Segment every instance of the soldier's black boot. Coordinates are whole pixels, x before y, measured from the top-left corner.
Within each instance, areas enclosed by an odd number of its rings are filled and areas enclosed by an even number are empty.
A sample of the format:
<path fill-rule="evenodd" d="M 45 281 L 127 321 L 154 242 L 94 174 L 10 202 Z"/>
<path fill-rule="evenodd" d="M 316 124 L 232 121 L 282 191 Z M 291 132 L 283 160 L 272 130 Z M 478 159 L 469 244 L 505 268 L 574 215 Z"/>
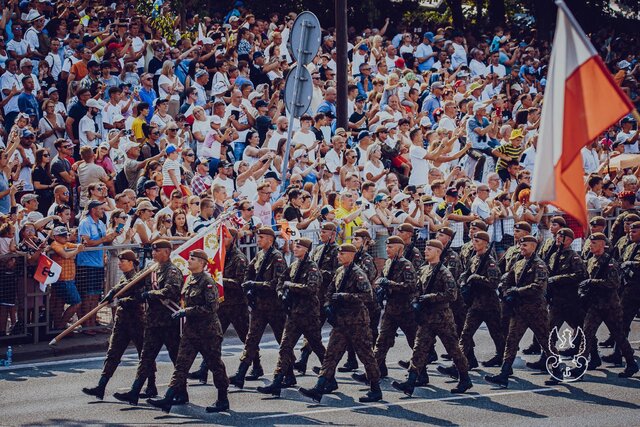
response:
<path fill-rule="evenodd" d="M 535 338 L 534 337 L 533 341 L 530 346 L 523 350 L 523 354 L 527 355 L 531 355 L 540 354 L 542 350 L 539 344 Z"/>
<path fill-rule="evenodd" d="M 351 375 L 352 379 L 365 384 L 369 384 L 369 381 L 366 375 L 366 373 L 354 373 Z"/>
<path fill-rule="evenodd" d="M 230 383 L 238 388 L 243 389 L 246 373 L 250 366 L 248 362 L 241 362 L 235 375 L 229 378 Z"/>
<path fill-rule="evenodd" d="M 467 356 L 468 364 L 468 369 L 471 370 L 477 368 L 479 365 L 473 349 L 472 349 Z"/>
<path fill-rule="evenodd" d="M 501 372 L 497 375 L 485 375 L 484 380 L 492 384 L 495 384 L 503 388 L 508 388 L 508 382 L 509 376 L 512 371 L 510 364 L 502 364 Z"/>
<path fill-rule="evenodd" d="M 301 394 L 309 398 L 310 398 L 319 403 L 322 399 L 322 395 L 326 393 L 327 381 L 326 377 L 318 377 L 317 384 L 311 389 L 302 388 L 302 386 L 299 390 Z"/>
<path fill-rule="evenodd" d="M 458 379 L 459 375 L 458 370 L 455 365 L 453 365 L 446 367 L 442 366 L 438 366 L 437 368 L 438 372 L 443 373 L 441 374 L 446 375 L 454 379 Z"/>
<path fill-rule="evenodd" d="M 633 355 L 631 358 L 626 360 L 626 366 L 624 371 L 617 375 L 621 378 L 629 378 L 631 377 L 639 371 L 639 367 L 637 363 L 633 358 Z"/>
<path fill-rule="evenodd" d="M 359 402 L 363 403 L 367 403 L 376 402 L 382 400 L 382 392 L 380 386 L 379 381 L 377 382 L 372 382 L 370 386 L 370 391 L 366 395 L 359 398 Z"/>
<path fill-rule="evenodd" d="M 598 368 L 598 367 L 602 365 L 602 362 L 597 349 L 595 349 L 595 350 L 591 352 L 590 359 L 587 368 L 587 370 L 594 370 Z"/>
<path fill-rule="evenodd" d="M 347 361 L 343 366 L 338 368 L 338 372 L 344 373 L 345 372 L 351 372 L 357 370 L 359 366 L 357 360 L 355 351 L 349 349 L 348 353 L 348 357 Z"/>
<path fill-rule="evenodd" d="M 125 393 L 113 393 L 113 397 L 120 401 L 127 402 L 132 405 L 137 405 L 139 400 L 140 392 L 145 381 L 137 378 L 134 382 L 130 391 Z"/>
<path fill-rule="evenodd" d="M 88 395 L 93 396 L 103 401 L 106 386 L 109 380 L 109 377 L 102 375 L 97 386 L 93 388 L 82 388 L 82 392 Z"/>
<path fill-rule="evenodd" d="M 612 364 L 617 365 L 622 365 L 623 360 L 622 355 L 617 345 L 615 345 L 613 353 L 606 355 L 602 357 L 602 361 Z"/>
<path fill-rule="evenodd" d="M 379 366 L 380 376 L 382 378 L 387 378 L 388 376 L 388 369 L 386 365 L 386 362 L 383 361 Z"/>
<path fill-rule="evenodd" d="M 230 407 L 228 397 L 227 388 L 218 390 L 218 398 L 214 405 L 206 407 L 206 412 L 211 413 L 215 413 L 227 411 Z"/>
<path fill-rule="evenodd" d="M 547 356 L 545 352 L 542 352 L 540 357 L 537 361 L 533 362 L 526 362 L 526 366 L 531 369 L 537 370 L 545 372 L 547 371 L 546 364 Z"/>
<path fill-rule="evenodd" d="M 297 382 L 294 371 L 293 372 L 293 367 L 290 367 L 286 374 L 285 375 L 282 384 L 282 388 L 289 388 L 293 387 L 298 384 L 297 383 Z"/>
<path fill-rule="evenodd" d="M 427 369 L 426 365 L 424 368 L 419 374 L 415 384 L 415 387 L 423 387 L 429 384 L 429 378 L 427 370 Z"/>
<path fill-rule="evenodd" d="M 185 387 L 175 392 L 173 404 L 175 406 L 188 404 L 189 402 L 189 397 L 187 389 L 186 385 Z"/>
<path fill-rule="evenodd" d="M 300 359 L 294 363 L 294 369 L 295 369 L 303 375 L 305 375 L 307 367 L 308 360 L 311 354 L 311 350 L 307 349 L 302 349 L 300 356 Z"/>
<path fill-rule="evenodd" d="M 615 341 L 614 337 L 612 335 L 608 335 L 610 336 L 604 341 L 599 343 L 599 346 L 605 348 L 610 348 L 614 347 Z"/>
<path fill-rule="evenodd" d="M 174 403 L 174 397 L 178 389 L 171 387 L 169 387 L 166 392 L 164 397 L 160 399 L 147 399 L 147 403 L 153 406 L 161 409 L 164 413 L 169 413 Z"/>
<path fill-rule="evenodd" d="M 399 362 L 398 360 L 398 365 L 404 369 L 409 369 L 410 365 L 410 361 L 408 361 L 400 360 Z"/>
<path fill-rule="evenodd" d="M 256 357 L 253 362 L 252 370 L 251 371 L 249 375 L 247 375 L 245 379 L 248 381 L 255 381 L 257 380 L 264 375 L 264 371 L 261 365 L 260 358 Z"/>
<path fill-rule="evenodd" d="M 471 388 L 472 388 L 473 385 L 467 372 L 459 374 L 460 378 L 458 383 L 455 388 L 451 389 L 451 393 L 456 394 L 460 394 L 464 393 Z"/>
<path fill-rule="evenodd" d="M 332 378 L 327 380 L 327 382 L 325 388 L 325 394 L 333 393 L 334 391 L 338 390 L 338 384 L 335 378 L 335 377 Z"/>
<path fill-rule="evenodd" d="M 140 394 L 140 398 L 150 398 L 158 396 L 158 391 L 155 382 L 155 377 L 156 376 L 147 378 L 146 386 L 144 392 Z"/>
<path fill-rule="evenodd" d="M 209 372 L 205 362 L 203 361 L 201 364 L 199 369 L 193 372 L 189 373 L 188 378 L 191 379 L 196 379 L 202 384 L 206 384 L 207 382 L 208 376 L 208 372 Z"/>
<path fill-rule="evenodd" d="M 436 345 L 432 346 L 427 358 L 427 364 L 429 364 L 437 361 L 438 360 L 438 356 L 435 350 L 435 346 Z"/>
<path fill-rule="evenodd" d="M 495 356 L 488 360 L 483 362 L 481 362 L 482 366 L 487 367 L 498 367 L 502 365 L 502 363 L 503 359 L 501 355 L 495 355 Z"/>
<path fill-rule="evenodd" d="M 416 383 L 418 376 L 418 374 L 412 371 L 410 371 L 407 379 L 405 382 L 401 382 L 393 381 L 392 386 L 396 389 L 403 392 L 406 396 L 412 396 Z"/>
<path fill-rule="evenodd" d="M 259 393 L 268 394 L 279 397 L 281 394 L 282 385 L 284 377 L 284 374 L 278 374 L 274 376 L 273 382 L 267 386 L 260 386 L 256 388 Z"/>

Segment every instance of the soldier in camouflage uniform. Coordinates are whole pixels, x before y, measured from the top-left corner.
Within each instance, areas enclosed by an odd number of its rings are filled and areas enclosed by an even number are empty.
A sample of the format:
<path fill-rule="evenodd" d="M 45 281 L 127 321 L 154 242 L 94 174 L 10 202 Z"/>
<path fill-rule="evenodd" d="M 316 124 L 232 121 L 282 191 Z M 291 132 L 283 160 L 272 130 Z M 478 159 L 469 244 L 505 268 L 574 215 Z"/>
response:
<path fill-rule="evenodd" d="M 158 264 L 156 271 L 147 277 L 147 290 L 141 293 L 140 299 L 147 302 L 146 315 L 144 329 L 144 340 L 135 380 L 130 391 L 126 393 L 114 393 L 115 399 L 137 405 L 143 383 L 148 378 L 155 372 L 155 359 L 164 344 L 167 348 L 171 359 L 174 365 L 177 357 L 180 340 L 180 325 L 171 319 L 172 310 L 164 304 L 178 305 L 180 300 L 180 293 L 183 283 L 183 276 L 180 270 L 170 260 L 172 245 L 169 241 L 161 239 L 156 241 L 151 245 L 153 258 Z"/>
<path fill-rule="evenodd" d="M 246 298 L 242 289 L 242 285 L 248 264 L 247 258 L 237 247 L 236 242 L 238 231 L 230 228 L 231 239 L 225 239 L 226 254 L 223 275 L 224 299 L 219 303 L 218 316 L 221 324 L 223 337 L 229 326 L 233 326 L 240 340 L 244 343 L 248 332 L 249 324 L 249 312 Z M 189 374 L 189 378 L 199 380 L 201 384 L 206 384 L 209 371 L 203 359 L 199 369 Z M 259 350 L 253 362 L 252 372 L 246 378 L 253 381 L 264 374 L 260 362 Z"/>
<path fill-rule="evenodd" d="M 174 371 L 164 398 L 160 399 L 147 399 L 148 403 L 168 413 L 173 405 L 174 397 L 178 391 L 186 387 L 188 372 L 198 353 L 202 354 L 208 368 L 212 371 L 214 384 L 218 391 L 218 398 L 214 405 L 206 408 L 206 412 L 221 412 L 229 409 L 229 403 L 227 393 L 229 383 L 222 357 L 221 349 L 223 334 L 217 314 L 218 308 L 218 286 L 206 270 L 208 263 L 208 256 L 204 250 L 194 250 L 189 254 L 188 265 L 191 274 L 181 292 L 184 306 L 171 316 L 176 324 L 181 318 L 185 318 L 184 326 Z"/>
<path fill-rule="evenodd" d="M 620 261 L 622 290 L 620 296 L 622 311 L 622 327 L 624 335 L 628 337 L 632 321 L 640 308 L 640 221 L 637 221 L 629 226 L 628 239 L 628 243 L 621 255 Z M 614 352 L 610 355 L 603 357 L 604 361 L 610 363 L 621 364 L 622 360 L 622 354 L 617 344 Z"/>
<path fill-rule="evenodd" d="M 444 247 L 444 251 L 441 256 L 444 265 L 449 270 L 457 284 L 457 280 L 463 272 L 462 264 L 459 255 L 454 251 L 447 247 L 453 238 L 454 236 L 454 231 L 448 227 L 442 227 L 436 234 L 436 239 L 440 241 Z M 464 326 L 464 323 L 466 318 L 467 308 L 458 289 L 455 299 L 450 304 L 453 314 L 456 326 L 456 330 L 459 336 L 460 335 Z"/>
<path fill-rule="evenodd" d="M 586 268 L 579 254 L 570 248 L 575 236 L 571 228 L 562 228 L 556 234 L 556 245 L 560 248 L 551 257 L 549 263 L 549 275 L 546 296 L 549 306 L 550 329 L 561 327 L 565 321 L 574 330 L 583 326 L 584 312 L 576 302 L 578 298 L 578 284 L 587 277 Z M 544 359 L 540 363 L 545 364 Z"/>
<path fill-rule="evenodd" d="M 477 232 L 482 231 L 486 232 L 488 229 L 488 225 L 484 221 L 480 220 L 475 220 L 470 223 L 468 235 L 470 240 L 462 245 L 460 252 L 460 259 L 462 264 L 462 268 L 465 270 L 467 269 L 472 258 L 475 254 L 473 244 L 473 237 Z"/>
<path fill-rule="evenodd" d="M 321 244 L 316 247 L 311 253 L 311 257 L 318 267 L 322 277 L 322 281 L 317 291 L 317 295 L 320 307 L 324 307 L 326 292 L 339 266 L 337 258 L 338 247 L 335 242 L 337 230 L 336 224 L 329 222 L 325 222 L 321 227 L 320 236 Z M 306 371 L 308 359 L 311 353 L 311 349 L 308 344 L 305 338 L 301 351 L 300 359 L 294 363 L 294 368 L 304 375 Z M 326 319 L 324 311 L 320 311 L 320 322 L 321 328 L 324 324 Z"/>
<path fill-rule="evenodd" d="M 514 224 L 514 245 L 510 246 L 505 253 L 502 258 L 498 261 L 498 265 L 502 274 L 505 274 L 512 270 L 515 264 L 521 257 L 519 246 L 519 239 L 527 235 L 530 235 L 532 229 L 530 224 L 525 221 L 521 221 Z"/>
<path fill-rule="evenodd" d="M 415 228 L 410 223 L 402 223 L 397 230 L 397 234 L 404 242 L 404 250 L 403 257 L 412 263 L 416 272 L 421 268 L 424 263 L 424 259 L 423 255 L 418 248 L 415 247 L 414 238 L 414 232 Z"/>
<path fill-rule="evenodd" d="M 624 235 L 619 238 L 617 242 L 613 248 L 613 255 L 616 260 L 621 263 L 622 261 L 622 256 L 629 243 L 629 232 L 633 223 L 640 220 L 640 216 L 634 214 L 630 214 L 625 216 L 623 223 Z"/>
<path fill-rule="evenodd" d="M 317 291 L 322 282 L 322 276 L 316 264 L 308 255 L 311 251 L 312 241 L 302 237 L 294 245 L 293 252 L 296 259 L 287 269 L 281 277 L 278 287 L 278 293 L 283 297 L 283 303 L 289 307 L 289 311 L 280 347 L 278 360 L 274 375 L 274 380 L 269 386 L 257 388 L 257 392 L 279 396 L 282 388 L 285 375 L 292 367 L 295 360 L 294 348 L 299 338 L 303 335 L 307 338 L 308 344 L 321 362 L 324 358 L 325 348 L 322 342 L 320 318 L 320 308 L 317 296 Z"/>
<path fill-rule="evenodd" d="M 527 328 L 531 328 L 537 340 L 543 347 L 545 355 L 558 354 L 554 347 L 552 352 L 549 346 L 549 326 L 548 313 L 544 296 L 546 289 L 548 277 L 548 268 L 536 254 L 538 242 L 534 236 L 525 236 L 519 240 L 522 259 L 517 261 L 513 269 L 509 271 L 505 281 L 501 285 L 501 293 L 507 305 L 511 311 L 509 330 L 506 341 L 502 365 L 500 374 L 484 376 L 486 381 L 506 388 L 508 384 L 508 378 L 513 373 L 512 368 L 518 349 L 519 343 Z M 528 367 L 533 365 L 527 362 Z"/>
<path fill-rule="evenodd" d="M 459 384 L 450 392 L 455 393 L 463 393 L 473 386 L 468 374 L 468 362 L 458 345 L 458 337 L 456 331 L 452 312 L 449 307 L 449 303 L 454 300 L 458 290 L 455 280 L 449 271 L 440 260 L 441 255 L 444 248 L 441 242 L 437 240 L 429 240 L 425 249 L 426 265 L 420 270 L 418 282 L 418 296 L 414 303 L 418 327 L 407 381 L 401 383 L 394 381 L 391 385 L 411 397 L 413 393 L 419 374 L 425 367 L 430 349 L 438 336 L 453 360 L 459 379 Z"/>
<path fill-rule="evenodd" d="M 136 297 L 140 292 L 135 286 L 119 296 L 117 302 L 117 307 L 114 318 L 113 328 L 100 380 L 98 386 L 94 388 L 82 388 L 83 393 L 94 396 L 101 400 L 104 398 L 105 387 L 117 368 L 130 342 L 133 342 L 140 356 L 143 344 L 143 339 L 144 309 L 140 300 Z M 100 303 L 112 302 L 116 294 L 134 278 L 138 261 L 136 254 L 130 250 L 124 250 L 118 256 L 119 260 L 118 265 L 123 274 L 118 284 L 110 290 Z M 157 390 L 155 384 L 155 366 L 147 380 L 147 389 L 144 394 L 148 397 L 157 396 Z"/>
<path fill-rule="evenodd" d="M 600 233 L 590 235 L 592 257 L 588 260 L 587 269 L 590 278 L 580 283 L 579 292 L 581 300 L 587 311 L 584 322 L 584 328 L 586 343 L 586 350 L 591 357 L 588 368 L 595 369 L 601 364 L 596 345 L 596 333 L 600 323 L 604 322 L 614 338 L 615 342 L 626 362 L 626 367 L 624 371 L 619 373 L 619 377 L 630 377 L 638 372 L 639 368 L 633 357 L 633 351 L 623 330 L 623 322 L 621 305 L 617 290 L 620 285 L 620 271 L 617 261 L 605 252 L 605 235 Z"/>
<path fill-rule="evenodd" d="M 386 302 L 379 335 L 375 343 L 374 356 L 378 364 L 382 379 L 389 374 L 385 362 L 389 349 L 393 347 L 398 328 L 402 330 L 406 338 L 410 348 L 413 348 L 417 326 L 414 317 L 406 315 L 411 312 L 411 302 L 414 298 L 416 291 L 416 274 L 412 263 L 402 256 L 405 248 L 405 242 L 398 236 L 390 236 L 386 243 L 387 259 L 384 266 L 381 277 L 376 280 L 377 296 L 385 297 L 377 299 L 378 303 L 383 303 L 384 298 Z M 362 374 L 352 374 L 353 379 L 366 383 L 366 377 Z"/>
<path fill-rule="evenodd" d="M 472 241 L 475 254 L 471 259 L 467 268 L 460 278 L 462 284 L 461 291 L 465 295 L 465 300 L 468 307 L 467 315 L 460 339 L 460 346 L 469 363 L 469 368 L 473 369 L 478 366 L 473 347 L 473 336 L 484 321 L 496 348 L 496 355 L 490 360 L 485 362 L 483 366 L 494 366 L 500 363 L 505 343 L 503 332 L 500 326 L 500 303 L 496 292 L 500 275 L 497 265 L 492 256 L 488 253 L 490 237 L 485 231 L 479 231 L 474 234 Z"/>
<path fill-rule="evenodd" d="M 256 256 L 251 261 L 247 269 L 243 285 L 251 311 L 250 318 L 250 324 L 243 353 L 240 359 L 240 364 L 236 373 L 230 380 L 231 384 L 241 389 L 243 389 L 246 373 L 251 363 L 257 356 L 259 348 L 259 344 L 267 324 L 271 326 L 276 340 L 280 344 L 286 318 L 283 308 L 276 292 L 278 283 L 287 266 L 282 254 L 275 246 L 275 232 L 269 227 L 261 227 L 257 232 L 257 243 L 260 250 Z"/>
<path fill-rule="evenodd" d="M 382 393 L 380 387 L 380 373 L 373 354 L 368 314 L 365 306 L 371 298 L 371 287 L 363 270 L 353 263 L 357 250 L 352 244 L 344 244 L 340 246 L 338 258 L 342 266 L 338 269 L 335 276 L 328 289 L 325 307 L 329 321 L 333 327 L 320 373 L 316 384 L 312 389 L 300 388 L 302 394 L 319 402 L 324 394 L 329 391 L 328 387 L 335 374 L 336 367 L 349 342 L 352 342 L 359 359 L 363 362 L 371 389 L 366 395 L 360 398 L 360 402 L 374 402 L 382 399 Z"/>
<path fill-rule="evenodd" d="M 624 223 L 627 215 L 640 215 L 640 212 L 635 207 L 636 194 L 632 191 L 623 191 L 617 194 L 621 204 L 619 209 L 621 210 L 611 228 L 609 237 L 612 243 L 616 245 L 619 239 L 627 233 L 624 230 Z"/>
<path fill-rule="evenodd" d="M 606 219 L 601 216 L 596 216 L 590 219 L 589 226 L 590 234 L 597 233 L 604 233 L 606 226 Z M 581 257 L 585 263 L 591 255 L 590 248 L 590 239 L 585 238 L 581 253 Z M 607 237 L 607 251 L 613 250 L 610 240 Z"/>

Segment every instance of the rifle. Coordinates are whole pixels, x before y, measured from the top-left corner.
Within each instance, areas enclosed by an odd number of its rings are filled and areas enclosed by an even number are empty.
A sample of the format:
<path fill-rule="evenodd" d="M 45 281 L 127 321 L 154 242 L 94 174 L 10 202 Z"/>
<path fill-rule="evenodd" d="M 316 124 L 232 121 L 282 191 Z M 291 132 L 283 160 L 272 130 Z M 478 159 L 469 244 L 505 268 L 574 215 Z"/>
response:
<path fill-rule="evenodd" d="M 490 242 L 490 244 L 486 252 L 482 256 L 478 265 L 475 271 L 468 276 L 465 276 L 465 282 L 461 286 L 461 294 L 466 305 L 469 306 L 473 303 L 475 296 L 474 297 L 473 287 L 467 283 L 467 278 L 471 275 L 475 274 L 479 274 L 485 267 L 488 261 L 496 241 Z"/>
<path fill-rule="evenodd" d="M 320 256 L 320 257 L 317 264 L 323 278 L 323 282 L 325 282 L 325 278 L 324 273 L 322 269 L 322 265 L 327 252 L 328 251 L 329 243 L 324 243 L 323 246 Z"/>
<path fill-rule="evenodd" d="M 548 264 L 550 259 L 553 254 L 558 250 L 558 246 L 555 241 L 552 244 L 552 245 L 547 254 L 545 254 L 544 259 L 545 264 L 549 265 Z"/>
<path fill-rule="evenodd" d="M 394 257 L 391 263 L 388 271 L 386 275 L 384 275 L 379 279 L 378 283 L 378 287 L 376 290 L 376 300 L 381 309 L 384 308 L 384 302 L 388 297 L 388 285 L 389 281 L 388 278 L 391 274 L 393 272 L 394 268 L 398 261 L 399 255 Z"/>
<path fill-rule="evenodd" d="M 281 298 L 286 314 L 290 314 L 292 309 L 293 301 L 293 295 L 288 287 L 285 287 L 282 293 Z M 293 279 L 293 283 L 299 283 L 300 277 L 303 271 L 303 268 L 309 257 L 309 252 L 307 252 L 303 258 L 299 263 L 299 265 L 295 275 Z"/>
<path fill-rule="evenodd" d="M 255 310 L 257 301 L 257 297 L 256 295 L 257 291 L 255 283 L 261 281 L 266 269 L 268 261 L 271 255 L 275 248 L 273 244 L 267 251 L 260 266 L 260 268 L 257 273 L 254 281 L 247 281 L 243 284 L 246 289 L 246 295 L 249 307 Z"/>

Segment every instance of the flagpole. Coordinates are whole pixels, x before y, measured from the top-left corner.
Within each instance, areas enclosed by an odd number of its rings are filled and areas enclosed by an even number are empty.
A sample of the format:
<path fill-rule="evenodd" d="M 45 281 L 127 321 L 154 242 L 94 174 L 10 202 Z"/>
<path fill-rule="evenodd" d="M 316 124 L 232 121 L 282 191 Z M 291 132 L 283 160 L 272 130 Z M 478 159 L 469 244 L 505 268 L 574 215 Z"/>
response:
<path fill-rule="evenodd" d="M 580 36 L 587 47 L 590 53 L 597 54 L 597 51 L 584 32 L 582 28 L 566 4 L 563 0 L 555 0 L 555 3 L 559 9 L 561 9 L 574 28 L 581 30 L 576 32 Z"/>

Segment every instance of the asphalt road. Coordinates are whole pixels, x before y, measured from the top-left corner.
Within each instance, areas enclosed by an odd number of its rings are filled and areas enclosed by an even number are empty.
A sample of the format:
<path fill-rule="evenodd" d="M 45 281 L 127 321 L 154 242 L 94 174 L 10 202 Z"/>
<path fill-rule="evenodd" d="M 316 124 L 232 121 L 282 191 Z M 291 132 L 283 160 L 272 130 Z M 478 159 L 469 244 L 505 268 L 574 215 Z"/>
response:
<path fill-rule="evenodd" d="M 308 400 L 294 389 L 284 390 L 280 399 L 273 398 L 257 393 L 254 388 L 270 381 L 277 356 L 277 345 L 269 333 L 263 338 L 262 353 L 263 366 L 269 374 L 259 381 L 245 383 L 245 390 L 230 389 L 231 411 L 221 414 L 207 414 L 204 409 L 215 400 L 216 392 L 212 385 L 190 384 L 190 404 L 173 408 L 171 413 L 167 415 L 143 402 L 136 408 L 114 400 L 111 393 L 128 390 L 135 374 L 136 354 L 129 352 L 108 386 L 105 401 L 95 401 L 82 393 L 81 388 L 97 384 L 104 355 L 94 355 L 79 359 L 51 361 L 12 366 L 10 370 L 0 370 L 0 425 L 101 425 L 106 424 L 135 425 L 186 424 L 257 425 L 413 425 L 417 423 L 440 425 L 480 425 L 627 426 L 640 425 L 640 378 L 620 379 L 616 376 L 623 368 L 606 365 L 594 372 L 588 372 L 582 381 L 549 387 L 544 385 L 547 375 L 526 369 L 524 359 L 518 358 L 514 367 L 516 379 L 512 379 L 508 389 L 497 389 L 481 379 L 485 374 L 498 372 L 496 368 L 474 370 L 471 375 L 474 386 L 466 395 L 453 395 L 448 392 L 456 383 L 436 372 L 434 364 L 429 367 L 431 385 L 417 390 L 411 399 L 391 387 L 391 379 L 403 379 L 406 373 L 397 364 L 397 360 L 408 359 L 409 349 L 403 336 L 399 337 L 387 360 L 390 378 L 382 381 L 384 401 L 373 404 L 360 404 L 357 398 L 366 392 L 366 387 L 353 381 L 348 374 L 338 374 L 339 390 L 335 394 L 325 396 L 320 405 Z M 223 354 L 228 374 L 232 375 L 237 367 L 242 345 L 236 338 L 224 342 Z M 478 360 L 485 360 L 492 356 L 493 348 L 484 325 L 476 336 Z M 172 365 L 164 351 L 158 361 L 158 384 L 163 394 L 172 372 Z M 635 321 L 631 335 L 632 347 L 637 350 L 640 342 L 640 322 Z M 298 378 L 298 386 L 312 387 L 316 378 L 310 372 Z M 529 331 L 521 343 L 522 348 L 530 343 L 531 336 Z M 437 350 L 440 354 L 444 350 L 438 342 Z M 312 355 L 309 366 L 317 362 Z M 324 334 L 326 340 L 329 330 L 325 329 Z"/>

